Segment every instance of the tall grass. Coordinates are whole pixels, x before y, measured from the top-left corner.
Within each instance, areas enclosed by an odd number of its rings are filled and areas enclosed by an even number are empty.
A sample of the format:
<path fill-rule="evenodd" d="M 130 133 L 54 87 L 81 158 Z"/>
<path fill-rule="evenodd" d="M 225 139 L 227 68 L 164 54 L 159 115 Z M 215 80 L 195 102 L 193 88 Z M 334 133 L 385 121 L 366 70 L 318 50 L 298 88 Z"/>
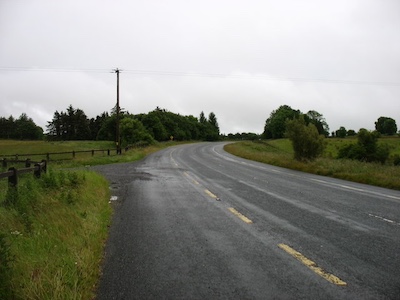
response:
<path fill-rule="evenodd" d="M 22 177 L 15 193 L 3 192 L 1 196 L 0 209 L 0 261 L 2 273 L 0 277 L 0 299 L 93 299 L 93 289 L 99 277 L 99 262 L 102 258 L 103 248 L 103 242 L 106 238 L 111 215 L 111 208 L 109 204 L 109 191 L 107 182 L 98 174 L 87 171 L 72 172 L 68 171 L 51 171 L 39 180 L 29 176 Z"/>
<path fill-rule="evenodd" d="M 384 165 L 376 163 L 368 163 L 357 161 L 344 159 L 340 160 L 334 158 L 341 144 L 355 142 L 355 140 L 339 140 L 341 139 L 327 141 L 328 143 L 323 156 L 311 162 L 299 162 L 293 158 L 293 150 L 288 140 L 282 139 L 283 140 L 263 141 L 252 142 L 248 141 L 225 145 L 225 150 L 240 157 L 286 168 L 327 176 L 368 184 L 394 189 L 400 190 L 400 166 Z M 392 139 L 390 145 L 395 153 L 400 147 L 400 139 Z"/>

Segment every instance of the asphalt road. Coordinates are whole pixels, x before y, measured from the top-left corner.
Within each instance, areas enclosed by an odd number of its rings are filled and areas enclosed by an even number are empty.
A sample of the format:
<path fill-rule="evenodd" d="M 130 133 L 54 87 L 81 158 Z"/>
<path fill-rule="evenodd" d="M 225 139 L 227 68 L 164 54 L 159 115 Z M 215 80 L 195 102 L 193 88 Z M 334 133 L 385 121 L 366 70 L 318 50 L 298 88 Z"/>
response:
<path fill-rule="evenodd" d="M 400 192 L 283 169 L 238 158 L 223 151 L 223 143 L 200 143 L 169 148 L 154 154 L 139 162 L 96 167 L 111 181 L 112 194 L 118 198 L 112 202 L 115 207 L 115 213 L 107 244 L 102 278 L 98 291 L 98 299 L 400 299 Z"/>

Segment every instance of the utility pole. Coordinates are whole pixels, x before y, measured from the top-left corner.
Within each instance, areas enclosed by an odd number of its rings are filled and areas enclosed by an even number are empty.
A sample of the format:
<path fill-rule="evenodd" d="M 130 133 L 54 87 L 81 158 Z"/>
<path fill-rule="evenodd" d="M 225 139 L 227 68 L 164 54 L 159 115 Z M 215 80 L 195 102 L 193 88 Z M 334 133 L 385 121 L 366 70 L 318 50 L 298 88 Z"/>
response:
<path fill-rule="evenodd" d="M 116 114 L 116 142 L 117 154 L 121 154 L 121 147 L 120 128 L 120 114 L 119 95 L 119 75 L 120 71 L 117 67 L 115 70 L 113 70 L 117 75 L 117 95 Z"/>

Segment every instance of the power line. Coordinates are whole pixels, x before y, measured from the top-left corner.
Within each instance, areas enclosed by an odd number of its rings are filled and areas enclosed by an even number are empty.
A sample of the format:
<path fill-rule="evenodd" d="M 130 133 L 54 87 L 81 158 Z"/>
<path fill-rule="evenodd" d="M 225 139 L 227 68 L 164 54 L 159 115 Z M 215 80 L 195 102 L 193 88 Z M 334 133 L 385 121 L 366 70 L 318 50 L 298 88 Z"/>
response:
<path fill-rule="evenodd" d="M 5 71 L 26 72 L 57 72 L 61 73 L 78 72 L 89 72 L 102 73 L 106 73 L 110 71 L 110 69 L 88 69 L 68 68 L 38 68 L 18 67 L 0 67 L 0 71 Z"/>
<path fill-rule="evenodd" d="M 260 80 L 273 81 L 300 82 L 310 82 L 317 83 L 338 84 L 363 85 L 393 86 L 400 86 L 400 82 L 365 81 L 357 80 L 325 79 L 327 78 L 312 78 L 290 77 L 275 77 L 264 75 L 247 75 L 216 73 L 201 73 L 189 72 L 167 71 L 141 70 L 133 70 L 125 69 L 124 72 L 136 75 L 161 76 L 182 77 L 200 77 L 211 78 L 234 79 Z M 55 68 L 34 68 L 12 67 L 0 67 L 0 71 L 32 72 L 67 72 L 65 73 L 74 72 L 103 73 L 110 73 L 110 69 L 89 69 L 67 68 L 63 68 L 59 69 Z"/>

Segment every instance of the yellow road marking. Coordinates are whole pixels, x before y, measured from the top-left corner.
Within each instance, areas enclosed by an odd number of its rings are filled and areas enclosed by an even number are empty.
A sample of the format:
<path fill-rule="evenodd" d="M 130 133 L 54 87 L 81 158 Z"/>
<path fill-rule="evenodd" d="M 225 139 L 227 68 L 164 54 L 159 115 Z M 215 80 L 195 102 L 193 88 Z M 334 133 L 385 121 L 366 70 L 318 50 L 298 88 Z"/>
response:
<path fill-rule="evenodd" d="M 188 177 L 194 184 L 199 185 L 200 185 L 198 181 L 197 181 L 193 178 L 186 172 L 183 172 L 187 178 Z"/>
<path fill-rule="evenodd" d="M 336 285 L 341 286 L 345 286 L 348 284 L 339 278 L 332 274 L 325 272 L 322 268 L 318 267 L 316 263 L 307 258 L 300 253 L 289 246 L 285 244 L 278 244 L 278 246 L 286 252 L 294 257 L 305 265 L 310 269 L 328 281 Z"/>
<path fill-rule="evenodd" d="M 243 221 L 248 224 L 254 223 L 249 219 L 245 216 L 239 212 L 235 209 L 231 207 L 232 208 L 228 208 L 232 213 L 238 217 Z"/>
<path fill-rule="evenodd" d="M 208 190 L 206 189 L 205 188 L 205 193 L 212 198 L 217 199 L 219 198 L 214 194 Z"/>

